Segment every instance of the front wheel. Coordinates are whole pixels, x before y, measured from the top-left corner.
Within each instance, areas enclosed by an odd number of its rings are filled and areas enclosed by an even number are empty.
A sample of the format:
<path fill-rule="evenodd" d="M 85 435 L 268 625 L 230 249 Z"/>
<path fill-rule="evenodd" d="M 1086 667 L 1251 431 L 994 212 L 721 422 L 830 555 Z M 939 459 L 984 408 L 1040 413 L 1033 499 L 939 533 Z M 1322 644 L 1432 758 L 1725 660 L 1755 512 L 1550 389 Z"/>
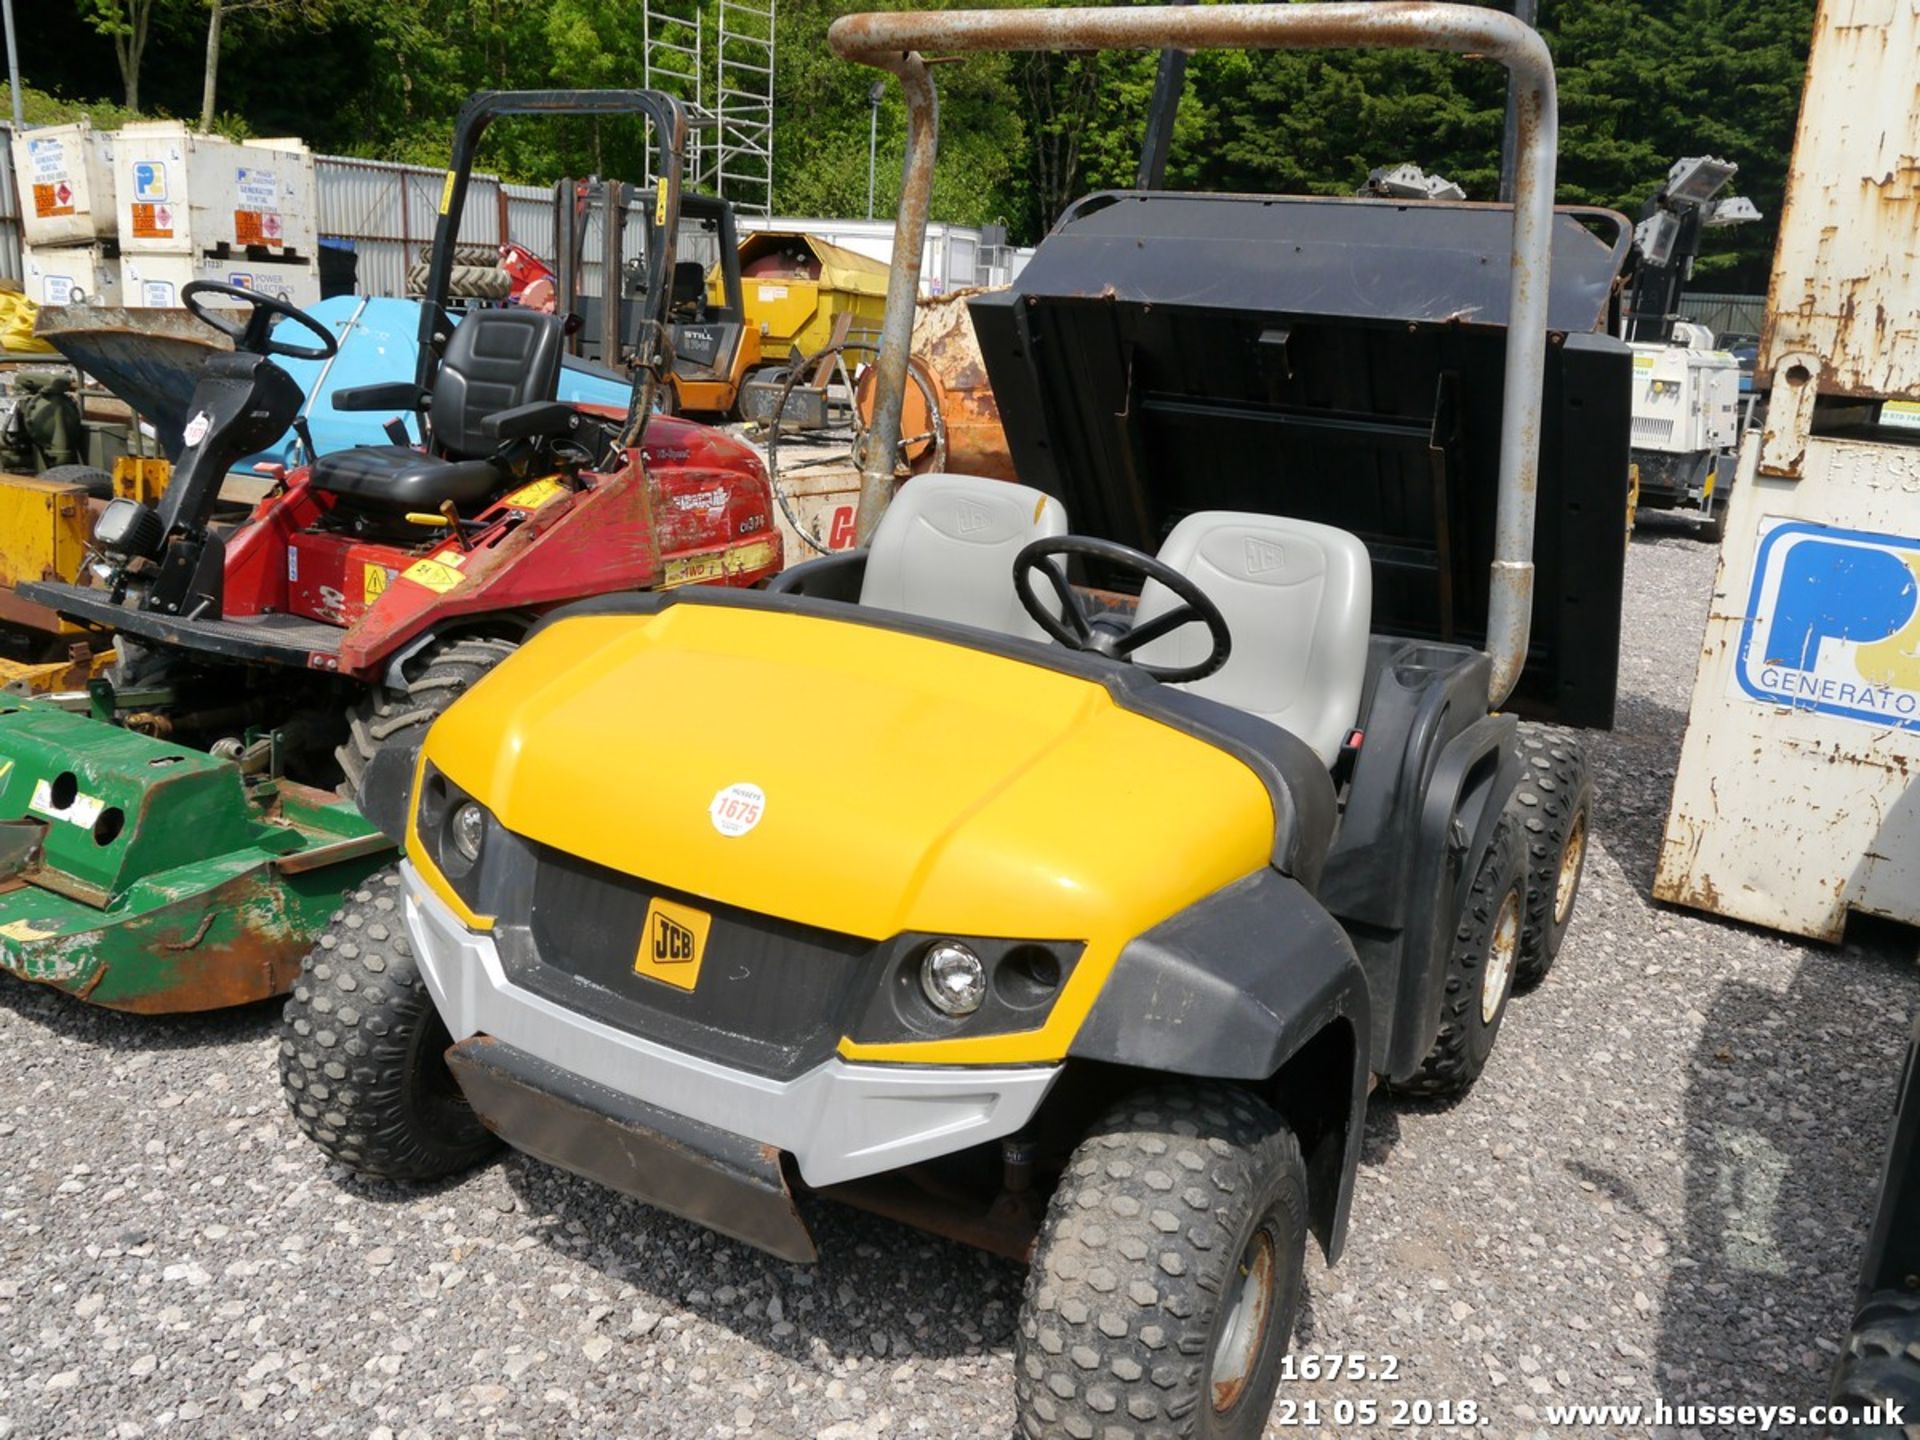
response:
<path fill-rule="evenodd" d="M 1278 1114 L 1252 1093 L 1230 1086 L 1194 1084 L 1146 1092 L 1113 1108 L 1076 1149 L 1051 1201 L 1035 1248 L 1015 1341 L 1017 1426 L 1027 1440 L 1104 1435 L 1178 1435 L 1220 1440 L 1255 1440 L 1263 1431 L 1299 1305 L 1307 1221 L 1306 1172 L 1297 1141 Z"/>
<path fill-rule="evenodd" d="M 500 1144 L 469 1107 L 443 1056 L 452 1040 L 418 971 L 401 915 L 399 877 L 392 867 L 377 872 L 348 896 L 305 961 L 282 1016 L 280 1070 L 284 1094 L 297 1125 L 332 1158 L 363 1175 L 403 1181 L 428 1181 L 456 1174 L 484 1160 Z"/>
<path fill-rule="evenodd" d="M 405 693 L 376 686 L 361 696 L 348 711 L 349 738 L 334 751 L 345 778 L 347 794 L 365 810 L 367 801 L 362 786 L 375 752 L 389 743 L 415 744 L 439 715 L 517 647 L 513 640 L 471 634 L 437 643 L 421 653 Z"/>

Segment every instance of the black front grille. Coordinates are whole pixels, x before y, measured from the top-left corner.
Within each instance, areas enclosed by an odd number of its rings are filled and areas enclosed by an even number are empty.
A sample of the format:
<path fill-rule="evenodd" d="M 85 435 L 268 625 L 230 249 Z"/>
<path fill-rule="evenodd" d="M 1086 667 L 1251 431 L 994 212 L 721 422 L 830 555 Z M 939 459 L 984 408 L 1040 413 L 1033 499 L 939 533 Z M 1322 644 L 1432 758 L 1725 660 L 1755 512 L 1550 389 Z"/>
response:
<path fill-rule="evenodd" d="M 623 1029 L 724 1063 L 783 1078 L 798 1074 L 830 1056 L 847 1027 L 848 1008 L 866 1004 L 886 946 L 855 937 L 790 923 L 660 887 L 547 847 L 536 846 L 532 906 L 525 925 L 502 925 L 498 936 L 505 964 L 517 983 Z M 689 993 L 636 974 L 633 969 L 649 904 L 656 896 L 703 911 L 712 917 L 696 988 Z"/>

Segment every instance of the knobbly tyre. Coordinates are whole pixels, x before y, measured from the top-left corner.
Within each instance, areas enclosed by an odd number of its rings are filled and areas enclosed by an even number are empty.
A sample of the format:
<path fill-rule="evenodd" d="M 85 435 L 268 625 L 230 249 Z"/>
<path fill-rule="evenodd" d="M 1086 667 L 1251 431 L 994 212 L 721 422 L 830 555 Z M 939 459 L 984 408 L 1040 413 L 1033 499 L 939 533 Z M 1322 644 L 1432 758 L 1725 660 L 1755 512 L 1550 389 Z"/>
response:
<path fill-rule="evenodd" d="M 415 379 L 336 392 L 337 408 L 389 412 L 392 444 L 339 450 L 286 474 L 240 525 L 215 524 L 215 503 L 231 465 L 279 439 L 296 420 L 302 393 L 273 357 L 328 358 L 335 338 L 320 322 L 269 295 L 199 282 L 184 289 L 187 307 L 236 343 L 209 359 L 195 389 L 180 462 L 158 506 L 120 498 L 105 508 L 93 532 L 92 584 L 22 584 L 21 596 L 119 639 L 111 677 L 47 699 L 0 704 L 0 967 L 106 1007 L 151 1012 L 209 1009 L 283 994 L 339 898 L 389 859 L 393 845 L 354 804 L 408 785 L 412 746 L 434 716 L 511 651 L 543 612 L 589 595 L 702 581 L 750 584 L 780 569 L 764 466 L 745 446 L 689 422 L 652 416 L 651 395 L 670 362 L 664 334 L 687 122 L 679 101 L 643 90 L 479 93 L 462 108 L 436 229 Z M 518 307 L 473 309 L 456 328 L 445 317 L 450 269 L 476 148 L 489 122 L 501 115 L 632 117 L 653 127 L 658 175 L 642 321 L 635 327 L 631 400 L 625 413 L 555 400 L 567 319 Z M 386 750 L 398 743 L 409 757 L 396 769 Z"/>
<path fill-rule="evenodd" d="M 1592 503 L 1556 517 L 1555 540 L 1618 570 L 1629 356 L 1619 341 L 1548 331 L 1555 107 L 1551 63 L 1534 31 L 1489 8 L 1329 4 L 864 15 L 835 22 L 836 51 L 901 75 L 912 125 L 866 480 L 880 514 L 865 548 L 798 566 L 766 589 L 603 597 L 554 613 L 419 740 L 411 794 L 375 816 L 406 852 L 355 892 L 308 960 L 285 1011 L 281 1077 L 297 1122 L 334 1158 L 364 1175 L 431 1181 L 509 1144 L 795 1262 L 817 1253 L 795 1193 L 822 1193 L 1031 1263 L 1015 1344 L 1018 1424 L 1026 1436 L 1260 1434 L 1295 1320 L 1307 1234 L 1339 1257 L 1371 1088 L 1447 1101 L 1485 1067 L 1523 963 L 1543 974 L 1576 901 L 1588 790 L 1576 748 L 1528 753 L 1504 702 L 1527 666 L 1544 371 L 1556 388 L 1555 455 L 1601 454 Z M 1357 45 L 1466 50 L 1506 62 L 1519 90 L 1517 204 L 1454 220 L 1512 228 L 1503 339 L 1445 314 L 1377 326 L 1454 368 L 1474 345 L 1506 353 L 1492 395 L 1461 394 L 1461 428 L 1490 440 L 1459 463 L 1421 436 L 1407 484 L 1498 500 L 1461 545 L 1481 560 L 1485 645 L 1436 638 L 1416 622 L 1434 609 L 1342 525 L 1176 496 L 1158 552 L 1073 528 L 1061 497 L 1014 482 L 922 475 L 889 499 L 933 155 L 934 94 L 920 51 Z M 1108 530 L 1153 507 L 1134 465 L 1107 465 L 1072 493 Z M 1606 608 L 1561 606 L 1542 642 L 1574 654 Z M 643 701 L 750 691 L 781 696 L 781 714 Z M 1305 502 L 1345 494 L 1315 470 L 1260 493 Z M 1452 251 L 1450 283 L 1484 284 L 1482 251 Z M 1083 283 L 1112 318 L 1131 292 L 1091 273 Z M 1121 197 L 1097 213 L 1150 224 L 1159 209 Z M 1129 367 L 1052 358 L 1084 382 Z M 1407 448 L 1405 418 L 1379 424 L 1381 443 Z M 589 743 L 619 716 L 623 749 Z M 1158 238 L 1134 234 L 1119 249 L 1158 254 Z M 1010 313 L 1043 309 L 1017 282 Z"/>

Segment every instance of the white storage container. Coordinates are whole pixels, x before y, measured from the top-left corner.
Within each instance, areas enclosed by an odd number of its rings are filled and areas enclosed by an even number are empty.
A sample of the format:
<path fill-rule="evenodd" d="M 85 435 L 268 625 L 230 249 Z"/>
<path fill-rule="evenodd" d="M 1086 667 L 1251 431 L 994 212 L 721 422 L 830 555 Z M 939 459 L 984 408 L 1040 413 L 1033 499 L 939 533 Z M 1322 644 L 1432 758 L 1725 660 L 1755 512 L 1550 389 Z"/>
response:
<path fill-rule="evenodd" d="M 23 251 L 23 291 L 34 304 L 53 307 L 77 304 L 115 306 L 123 304 L 120 262 L 104 245 L 42 246 L 28 245 Z"/>
<path fill-rule="evenodd" d="M 114 147 L 119 241 L 123 252 L 172 253 L 211 257 L 246 256 L 249 249 L 310 260 L 317 252 L 316 191 L 313 155 L 298 140 L 265 140 L 236 144 L 216 136 L 197 134 L 178 122 L 150 122 L 126 126 L 117 133 Z"/>
<path fill-rule="evenodd" d="M 113 239 L 117 232 L 113 158 L 115 134 L 96 130 L 84 118 L 78 122 L 14 132 L 12 152 L 22 214 L 24 241 L 30 246 L 88 244 L 98 239 Z"/>
<path fill-rule="evenodd" d="M 169 308 L 182 306 L 181 290 L 192 281 L 211 281 L 264 292 L 302 309 L 320 301 L 317 262 L 311 259 L 295 262 L 256 262 L 239 255 L 225 260 L 178 254 L 127 253 L 121 257 L 123 304 L 131 308 Z"/>

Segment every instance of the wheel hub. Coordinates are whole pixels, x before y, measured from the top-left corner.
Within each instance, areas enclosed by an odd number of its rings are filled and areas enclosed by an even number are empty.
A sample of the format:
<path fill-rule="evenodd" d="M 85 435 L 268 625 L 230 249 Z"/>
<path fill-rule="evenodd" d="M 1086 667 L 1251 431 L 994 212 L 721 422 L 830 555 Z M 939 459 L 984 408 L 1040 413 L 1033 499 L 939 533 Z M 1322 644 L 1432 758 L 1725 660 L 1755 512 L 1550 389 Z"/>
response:
<path fill-rule="evenodd" d="M 1235 1268 L 1238 1284 L 1232 1293 L 1231 1306 L 1218 1338 L 1211 1367 L 1211 1386 L 1215 1413 L 1226 1413 L 1238 1403 L 1258 1363 L 1270 1321 L 1276 1264 L 1272 1237 L 1264 1224 L 1250 1239 Z"/>
<path fill-rule="evenodd" d="M 1570 916 L 1582 868 L 1586 843 L 1586 817 L 1583 813 L 1576 816 L 1564 845 L 1556 880 L 1554 911 L 1555 926 L 1564 926 Z"/>
<path fill-rule="evenodd" d="M 1515 972 L 1521 926 L 1520 890 L 1516 887 L 1505 896 L 1495 921 L 1483 977 L 1481 1010 L 1483 1025 L 1491 1025 L 1504 1002 Z"/>

